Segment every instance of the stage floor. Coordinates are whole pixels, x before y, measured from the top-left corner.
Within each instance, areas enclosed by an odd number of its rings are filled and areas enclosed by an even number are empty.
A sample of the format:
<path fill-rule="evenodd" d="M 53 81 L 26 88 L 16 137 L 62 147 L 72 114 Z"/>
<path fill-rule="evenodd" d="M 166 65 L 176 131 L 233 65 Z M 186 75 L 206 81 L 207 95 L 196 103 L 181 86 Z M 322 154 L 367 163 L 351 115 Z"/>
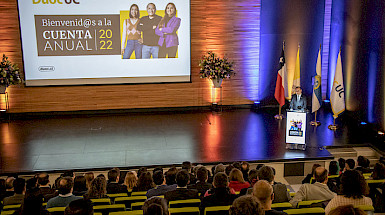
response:
<path fill-rule="evenodd" d="M 327 146 L 342 146 L 367 143 L 355 126 L 344 123 L 341 129 L 334 132 L 328 129 L 327 125 L 331 124 L 333 119 L 329 112 L 320 112 L 318 118 L 323 124 L 318 127 L 308 126 L 307 150 L 303 151 L 285 149 L 285 130 L 286 120 L 274 120 L 275 109 L 264 109 L 254 113 L 248 109 L 229 109 L 219 113 L 206 110 L 183 110 L 168 112 L 117 113 L 93 115 L 56 115 L 49 117 L 11 120 L 9 124 L 3 121 L 0 125 L 0 149 L 1 173 L 18 172 L 47 171 L 69 169 L 84 169 L 179 164 L 184 161 L 188 161 L 205 164 L 223 162 L 244 161 L 257 161 L 262 162 L 298 159 L 323 159 L 330 158 L 331 154 L 322 147 Z M 309 114 L 309 118 L 315 117 Z"/>

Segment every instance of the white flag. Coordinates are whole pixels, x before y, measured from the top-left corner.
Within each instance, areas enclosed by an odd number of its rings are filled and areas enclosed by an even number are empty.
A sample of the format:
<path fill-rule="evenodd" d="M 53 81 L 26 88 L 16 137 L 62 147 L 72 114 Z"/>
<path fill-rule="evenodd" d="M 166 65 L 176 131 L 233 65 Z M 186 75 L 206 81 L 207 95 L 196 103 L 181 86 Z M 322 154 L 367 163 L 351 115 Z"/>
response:
<path fill-rule="evenodd" d="M 312 101 L 312 112 L 314 112 L 318 110 L 321 106 L 322 100 L 321 81 L 321 47 L 318 54 L 318 56 L 316 66 L 316 75 L 314 78 L 313 90 Z"/>
<path fill-rule="evenodd" d="M 330 100 L 333 113 L 333 117 L 336 118 L 343 112 L 345 111 L 345 103 L 344 88 L 342 71 L 341 54 L 341 50 L 338 55 L 337 63 L 333 85 L 331 91 Z"/>

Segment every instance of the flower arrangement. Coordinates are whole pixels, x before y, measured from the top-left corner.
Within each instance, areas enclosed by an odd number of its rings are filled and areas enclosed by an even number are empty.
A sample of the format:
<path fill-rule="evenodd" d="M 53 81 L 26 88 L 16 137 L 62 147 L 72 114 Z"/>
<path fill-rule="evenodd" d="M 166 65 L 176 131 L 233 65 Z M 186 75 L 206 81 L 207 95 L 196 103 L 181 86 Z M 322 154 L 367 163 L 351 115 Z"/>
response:
<path fill-rule="evenodd" d="M 8 58 L 4 53 L 0 65 L 0 85 L 4 85 L 6 87 L 10 86 L 8 85 L 13 85 L 20 84 L 22 81 L 20 75 L 18 66 L 16 64 L 12 64 L 8 59 Z"/>
<path fill-rule="evenodd" d="M 218 57 L 214 52 L 210 51 L 209 51 L 206 56 L 205 54 L 199 63 L 200 69 L 200 78 L 217 79 L 221 79 L 230 78 L 230 77 L 235 75 L 236 74 L 233 69 L 234 62 L 228 60 L 226 57 L 222 58 Z"/>

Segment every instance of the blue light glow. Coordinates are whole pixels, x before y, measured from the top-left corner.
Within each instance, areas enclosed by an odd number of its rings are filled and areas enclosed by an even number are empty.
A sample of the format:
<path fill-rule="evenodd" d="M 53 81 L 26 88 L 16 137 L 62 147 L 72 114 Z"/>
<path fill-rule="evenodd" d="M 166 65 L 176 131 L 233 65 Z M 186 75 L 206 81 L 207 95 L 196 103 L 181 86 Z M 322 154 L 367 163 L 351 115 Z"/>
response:
<path fill-rule="evenodd" d="M 368 79 L 368 85 L 367 83 L 368 91 L 368 95 L 367 100 L 368 98 L 367 120 L 372 123 L 375 122 L 375 118 L 374 111 L 375 113 L 374 106 L 375 108 L 374 104 L 376 85 L 377 64 L 377 59 L 378 57 L 376 53 L 375 52 L 371 52 L 369 56 L 369 60 Z"/>

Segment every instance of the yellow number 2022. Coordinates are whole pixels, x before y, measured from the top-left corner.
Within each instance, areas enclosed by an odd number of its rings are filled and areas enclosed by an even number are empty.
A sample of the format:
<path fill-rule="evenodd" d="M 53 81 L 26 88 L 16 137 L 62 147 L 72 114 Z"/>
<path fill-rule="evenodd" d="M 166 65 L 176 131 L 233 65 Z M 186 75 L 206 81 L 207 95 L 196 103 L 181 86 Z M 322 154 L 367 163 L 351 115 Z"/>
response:
<path fill-rule="evenodd" d="M 103 41 L 100 41 L 101 46 L 100 49 L 103 50 L 107 49 L 109 50 L 114 48 L 111 48 L 112 44 L 112 41 L 110 40 L 106 40 L 108 41 L 101 40 Z"/>
<path fill-rule="evenodd" d="M 112 38 L 112 30 L 108 29 L 106 30 L 102 29 L 98 31 L 102 34 L 101 35 L 99 38 L 103 38 L 101 39 L 108 38 Z"/>

